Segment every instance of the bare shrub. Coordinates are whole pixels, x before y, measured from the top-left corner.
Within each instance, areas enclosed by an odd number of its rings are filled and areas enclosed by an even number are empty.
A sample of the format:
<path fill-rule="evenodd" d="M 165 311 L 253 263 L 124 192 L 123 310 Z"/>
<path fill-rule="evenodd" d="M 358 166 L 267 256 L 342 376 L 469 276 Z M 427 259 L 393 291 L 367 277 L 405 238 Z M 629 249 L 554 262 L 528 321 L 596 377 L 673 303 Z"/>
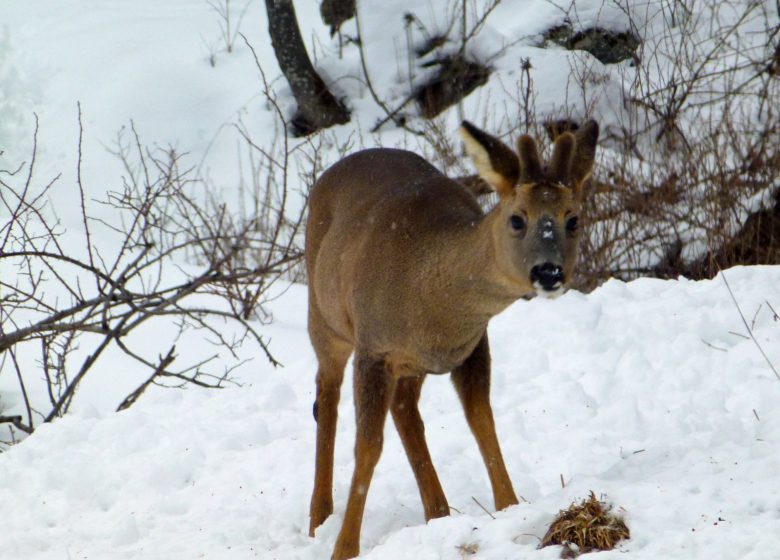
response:
<path fill-rule="evenodd" d="M 237 17 L 234 8 L 230 5 L 231 0 L 205 0 L 209 7 L 217 14 L 220 33 L 219 40 L 210 42 L 202 37 L 203 44 L 209 54 L 208 58 L 209 62 L 212 67 L 216 66 L 216 57 L 219 52 L 232 53 L 239 35 L 241 25 L 251 2 L 247 0 L 239 11 Z"/>
<path fill-rule="evenodd" d="M 780 84 L 770 71 L 775 46 L 770 43 L 777 33 L 765 4 L 753 2 L 726 5 L 716 2 L 697 3 L 677 1 L 659 3 L 659 13 L 647 14 L 639 62 L 634 70 L 623 69 L 625 118 L 620 129 L 611 131 L 617 150 L 604 159 L 596 183 L 597 195 L 590 199 L 591 236 L 584 238 L 582 287 L 593 287 L 607 276 L 631 278 L 641 275 L 711 277 L 723 266 L 777 262 L 780 251 L 777 235 L 773 235 L 780 163 L 780 115 L 776 109 L 780 100 Z M 634 31 L 640 29 L 626 3 L 624 9 Z M 703 30 L 700 21 L 712 22 Z"/>
<path fill-rule="evenodd" d="M 591 233 L 585 240 L 581 265 L 582 287 L 593 287 L 610 276 L 628 279 L 643 275 L 662 277 L 686 276 L 692 278 L 713 277 L 720 269 L 739 264 L 753 264 L 777 262 L 780 238 L 761 234 L 776 220 L 771 208 L 776 205 L 780 143 L 774 131 L 780 124 L 780 118 L 772 114 L 765 126 L 758 130 L 738 130 L 728 115 L 719 123 L 712 123 L 709 133 L 690 142 L 687 158 L 670 158 L 665 165 L 637 165 L 633 158 L 616 158 L 606 164 L 594 185 L 595 193 L 587 210 Z M 756 219 L 764 221 L 764 228 L 754 223 Z M 752 234 L 747 232 L 745 225 L 751 225 Z"/>
<path fill-rule="evenodd" d="M 0 421 L 26 433 L 67 413 L 85 376 L 95 376 L 109 349 L 118 350 L 148 371 L 148 377 L 118 404 L 119 410 L 131 406 L 150 385 L 221 387 L 231 382 L 230 373 L 241 362 L 237 350 L 247 339 L 255 343 L 273 365 L 278 365 L 259 329 L 269 318 L 264 308 L 270 285 L 293 269 L 303 256 L 297 241 L 304 208 L 291 215 L 287 208 L 288 186 L 275 180 L 287 175 L 284 165 L 262 182 L 263 166 L 258 166 L 258 179 L 248 194 L 254 205 L 252 211 L 241 214 L 230 211 L 227 203 L 205 187 L 204 183 L 186 163 L 186 157 L 172 149 L 146 149 L 133 126 L 119 132 L 114 152 L 126 169 L 119 189 L 107 192 L 100 217 L 93 215 L 81 181 L 81 139 L 78 145 L 78 176 L 73 195 L 80 210 L 80 227 L 66 231 L 51 207 L 47 194 L 60 177 L 41 182 L 36 174 L 37 126 L 29 161 L 16 169 L 0 172 L 0 205 L 11 217 L 0 229 L 0 374 L 15 376 L 25 414 L 0 417 Z M 196 330 L 215 347 L 212 356 L 194 362 L 177 356 L 176 345 L 182 336 Z M 134 333 L 152 328 L 171 335 L 168 350 L 156 355 Z M 33 401 L 29 387 L 42 381 L 48 402 Z M 30 371 L 33 354 L 38 353 L 38 367 Z M 17 439 L 12 427 L 8 440 Z M 233 361 L 216 359 L 232 355 Z"/>
<path fill-rule="evenodd" d="M 595 191 L 588 199 L 586 226 L 576 286 L 590 290 L 609 277 L 630 279 L 641 275 L 700 278 L 713 276 L 719 269 L 733 265 L 780 262 L 780 113 L 780 81 L 775 70 L 780 28 L 771 4 L 760 2 L 725 3 L 714 1 L 672 0 L 649 4 L 620 0 L 610 3 L 624 13 L 626 32 L 641 40 L 634 59 L 619 66 L 604 66 L 587 54 L 572 56 L 565 102 L 555 113 L 540 113 L 535 106 L 534 69 L 530 61 L 521 61 L 516 86 L 503 85 L 516 103 L 503 115 L 488 115 L 483 126 L 494 131 L 497 124 L 511 138 L 524 131 L 540 137 L 546 132 L 552 137 L 589 117 L 605 122 L 602 148 L 591 186 Z M 447 131 L 434 121 L 422 128 L 424 152 L 451 176 L 462 177 L 474 192 L 482 192 L 481 186 L 470 184 L 469 170 L 461 168 L 459 148 L 446 141 Z M 566 18 L 577 19 L 573 4 Z M 609 106 L 604 99 L 616 101 Z"/>

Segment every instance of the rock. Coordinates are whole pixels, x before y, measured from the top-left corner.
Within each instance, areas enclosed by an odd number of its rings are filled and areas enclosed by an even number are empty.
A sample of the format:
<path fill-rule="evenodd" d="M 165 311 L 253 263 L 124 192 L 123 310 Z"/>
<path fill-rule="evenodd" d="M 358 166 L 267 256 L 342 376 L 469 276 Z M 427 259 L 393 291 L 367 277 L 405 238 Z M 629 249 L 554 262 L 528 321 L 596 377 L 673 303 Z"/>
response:
<path fill-rule="evenodd" d="M 560 45 L 569 50 L 583 50 L 588 52 L 604 64 L 613 64 L 629 59 L 636 59 L 636 51 L 641 42 L 636 36 L 629 32 L 616 32 L 597 27 L 575 32 L 572 26 L 567 24 L 552 28 L 544 33 L 544 43 L 552 43 Z"/>
<path fill-rule="evenodd" d="M 445 109 L 461 100 L 478 87 L 486 83 L 490 72 L 488 68 L 476 62 L 467 60 L 461 55 L 457 54 L 437 59 L 428 65 L 438 65 L 438 70 L 428 81 L 417 88 L 414 97 L 420 109 L 421 115 L 426 118 L 433 118 Z"/>
<path fill-rule="evenodd" d="M 323 0 L 320 6 L 320 11 L 323 22 L 330 26 L 330 33 L 332 37 L 339 31 L 341 24 L 355 16 L 356 8 L 356 0 Z"/>

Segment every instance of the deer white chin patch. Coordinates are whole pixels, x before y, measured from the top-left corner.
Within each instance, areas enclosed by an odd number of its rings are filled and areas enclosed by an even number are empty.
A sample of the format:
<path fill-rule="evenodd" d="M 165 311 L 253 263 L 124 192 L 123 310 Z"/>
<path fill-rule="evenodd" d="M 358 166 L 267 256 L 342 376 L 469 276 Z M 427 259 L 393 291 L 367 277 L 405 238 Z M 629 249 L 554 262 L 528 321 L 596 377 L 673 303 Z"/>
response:
<path fill-rule="evenodd" d="M 562 283 L 558 283 L 553 290 L 548 290 L 543 288 L 540 283 L 534 282 L 533 286 L 535 290 L 538 297 L 549 299 L 555 299 L 564 293 L 565 289 Z"/>

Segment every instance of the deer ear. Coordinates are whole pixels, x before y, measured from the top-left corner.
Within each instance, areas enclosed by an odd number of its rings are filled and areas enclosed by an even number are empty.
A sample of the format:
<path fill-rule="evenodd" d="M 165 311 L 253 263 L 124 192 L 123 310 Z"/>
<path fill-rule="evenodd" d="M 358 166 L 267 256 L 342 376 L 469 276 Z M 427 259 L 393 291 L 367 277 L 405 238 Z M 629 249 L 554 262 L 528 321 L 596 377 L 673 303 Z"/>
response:
<path fill-rule="evenodd" d="M 519 162 L 516 154 L 501 141 L 479 129 L 467 121 L 463 121 L 459 133 L 464 143 L 466 151 L 473 163 L 479 175 L 497 192 L 500 197 L 511 195 L 519 177 Z"/>
<path fill-rule="evenodd" d="M 569 132 L 563 132 L 555 140 L 553 153 L 548 170 L 548 176 L 553 180 L 562 183 L 568 183 L 571 175 L 572 166 L 575 149 L 575 136 Z"/>
<path fill-rule="evenodd" d="M 581 198 L 583 194 L 583 187 L 585 183 L 590 177 L 594 161 L 596 148 L 599 136 L 599 127 L 596 121 L 589 120 L 578 129 L 574 135 L 575 143 L 575 147 L 574 154 L 571 165 L 571 184 L 577 197 Z"/>
<path fill-rule="evenodd" d="M 536 143 L 533 138 L 528 135 L 523 135 L 518 139 L 517 146 L 520 164 L 520 183 L 533 183 L 538 181 L 542 176 L 542 167 L 539 157 Z"/>

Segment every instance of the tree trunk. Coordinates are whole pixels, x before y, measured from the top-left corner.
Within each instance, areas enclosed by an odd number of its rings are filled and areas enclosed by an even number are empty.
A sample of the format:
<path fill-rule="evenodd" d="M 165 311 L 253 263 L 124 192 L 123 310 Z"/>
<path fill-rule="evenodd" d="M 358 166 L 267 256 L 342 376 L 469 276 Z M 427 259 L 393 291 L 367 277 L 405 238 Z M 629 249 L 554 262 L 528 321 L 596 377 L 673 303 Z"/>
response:
<path fill-rule="evenodd" d="M 342 124 L 349 121 L 350 115 L 346 107 L 335 98 L 315 70 L 308 56 L 300 33 L 292 0 L 265 0 L 271 40 L 279 65 L 289 84 L 298 105 L 297 112 L 292 121 L 295 134 L 305 135 L 336 124 Z"/>

